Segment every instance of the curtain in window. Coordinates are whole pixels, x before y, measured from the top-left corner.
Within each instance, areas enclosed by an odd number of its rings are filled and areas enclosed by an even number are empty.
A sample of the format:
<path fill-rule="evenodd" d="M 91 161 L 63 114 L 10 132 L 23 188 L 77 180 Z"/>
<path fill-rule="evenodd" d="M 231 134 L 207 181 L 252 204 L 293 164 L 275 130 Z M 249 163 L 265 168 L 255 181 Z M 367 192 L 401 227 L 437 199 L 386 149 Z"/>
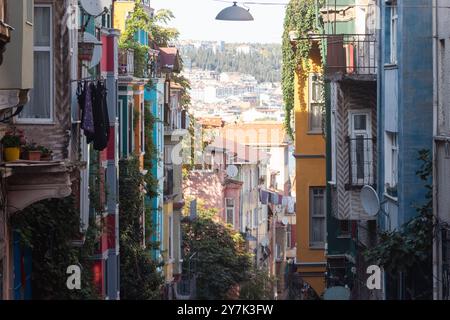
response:
<path fill-rule="evenodd" d="M 50 7 L 35 7 L 35 13 L 34 36 L 34 44 L 35 48 L 34 53 L 34 87 L 31 91 L 29 104 L 25 107 L 20 116 L 22 118 L 50 119 L 51 115 L 50 111 L 51 107 L 51 85 L 52 81 L 51 72 L 51 32 Z"/>

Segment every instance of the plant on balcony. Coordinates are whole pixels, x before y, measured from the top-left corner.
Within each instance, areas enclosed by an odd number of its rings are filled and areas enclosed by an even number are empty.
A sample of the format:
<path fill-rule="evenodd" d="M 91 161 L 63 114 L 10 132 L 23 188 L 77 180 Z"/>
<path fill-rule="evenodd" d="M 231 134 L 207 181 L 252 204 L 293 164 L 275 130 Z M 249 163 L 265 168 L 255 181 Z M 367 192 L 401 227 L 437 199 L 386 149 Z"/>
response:
<path fill-rule="evenodd" d="M 4 149 L 4 157 L 7 162 L 19 160 L 20 156 L 20 148 L 25 142 L 23 130 L 13 128 L 5 132 L 5 134 L 1 140 L 2 145 Z"/>
<path fill-rule="evenodd" d="M 282 81 L 283 97 L 285 113 L 285 127 L 288 134 L 293 139 L 292 121 L 292 116 L 294 108 L 295 80 L 295 75 L 303 62 L 305 68 L 309 69 L 308 60 L 311 48 L 311 42 L 307 39 L 296 39 L 295 48 L 292 43 L 292 34 L 296 37 L 305 37 L 309 32 L 316 31 L 316 0 L 291 0 L 287 6 L 284 24 L 284 31 L 282 41 L 282 54 L 283 58 L 282 71 Z M 319 0 L 319 6 L 323 3 Z"/>
<path fill-rule="evenodd" d="M 35 143 L 31 143 L 24 146 L 23 145 L 23 150 L 24 156 L 26 160 L 35 161 L 40 161 L 41 159 L 42 152 L 40 146 Z"/>
<path fill-rule="evenodd" d="M 51 161 L 53 157 L 53 151 L 44 146 L 38 146 L 38 147 L 41 152 L 41 161 Z"/>
<path fill-rule="evenodd" d="M 160 24 L 166 24 L 174 17 L 171 11 L 167 10 L 160 10 L 152 17 L 149 16 L 143 7 L 142 0 L 135 0 L 135 6 L 126 22 L 126 27 L 119 40 L 119 48 L 122 50 L 126 50 L 130 49 L 134 50 L 134 72 L 136 77 L 144 78 L 148 77 L 147 71 L 151 68 L 151 63 L 149 54 L 148 54 L 150 47 L 137 42 L 135 35 L 141 30 L 147 32 L 159 47 L 167 46 L 168 42 L 176 39 L 179 33 L 176 29 L 163 26 Z M 148 86 L 153 86 L 150 78 L 149 80 Z"/>

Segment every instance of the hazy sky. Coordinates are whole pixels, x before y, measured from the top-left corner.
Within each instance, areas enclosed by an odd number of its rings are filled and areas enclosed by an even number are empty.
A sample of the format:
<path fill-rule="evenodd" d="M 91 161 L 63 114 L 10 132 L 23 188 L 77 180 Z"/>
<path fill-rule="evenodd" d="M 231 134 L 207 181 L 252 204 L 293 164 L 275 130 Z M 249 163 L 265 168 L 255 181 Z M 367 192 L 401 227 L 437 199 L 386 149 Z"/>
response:
<path fill-rule="evenodd" d="M 212 0 L 151 0 L 151 6 L 156 9 L 169 9 L 174 13 L 175 17 L 171 24 L 180 31 L 180 39 L 207 40 L 222 40 L 228 42 L 249 42 L 272 43 L 281 43 L 285 6 L 279 5 L 275 6 L 263 5 L 247 5 L 255 20 L 248 22 L 220 21 L 215 20 L 216 15 L 224 8 L 233 4 L 217 2 Z M 289 0 L 257 0 L 257 2 L 276 3 L 287 3 Z M 238 5 L 242 5 L 238 0 Z"/>

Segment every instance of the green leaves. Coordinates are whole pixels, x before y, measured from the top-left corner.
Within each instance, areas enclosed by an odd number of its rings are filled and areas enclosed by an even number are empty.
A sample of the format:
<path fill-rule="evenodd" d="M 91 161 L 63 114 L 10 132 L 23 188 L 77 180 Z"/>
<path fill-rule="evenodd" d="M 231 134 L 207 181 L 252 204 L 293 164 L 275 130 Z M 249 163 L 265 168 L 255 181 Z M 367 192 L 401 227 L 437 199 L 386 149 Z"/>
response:
<path fill-rule="evenodd" d="M 433 235 L 435 228 L 435 223 L 432 210 L 432 193 L 426 184 L 427 191 L 425 203 L 415 207 L 419 214 L 408 222 L 398 230 L 390 232 L 384 232 L 379 235 L 379 243 L 374 247 L 367 250 L 364 255 L 369 263 L 377 264 L 381 266 L 389 273 L 394 275 L 400 272 L 411 273 L 416 269 L 431 262 Z M 422 164 L 416 174 L 424 181 L 428 181 L 432 173 L 431 151 L 427 150 L 420 150 L 418 159 L 422 161 Z M 426 279 L 431 278 L 431 268 L 419 273 L 421 278 Z"/>
<path fill-rule="evenodd" d="M 293 31 L 299 38 L 306 37 L 308 33 L 316 31 L 315 21 L 317 12 L 316 11 L 315 0 L 291 0 L 287 6 L 284 24 L 284 29 L 282 43 L 283 62 L 282 69 L 282 84 L 285 113 L 285 127 L 288 134 L 293 140 L 292 118 L 294 107 L 294 93 L 295 73 L 302 67 L 302 63 L 309 69 L 309 56 L 311 48 L 311 42 L 306 39 L 298 39 L 295 44 L 295 48 L 293 48 L 290 35 Z"/>
<path fill-rule="evenodd" d="M 119 160 L 119 205 L 120 209 L 119 222 L 120 264 L 121 298 L 127 300 L 144 300 L 160 298 L 160 290 L 162 283 L 162 278 L 157 269 L 159 265 L 151 257 L 150 252 L 154 245 L 144 246 L 144 234 L 142 218 L 146 219 L 146 234 L 151 235 L 152 231 L 150 221 L 150 211 L 144 207 L 144 195 L 142 191 L 146 178 L 141 174 L 139 159 L 136 157 Z"/>
<path fill-rule="evenodd" d="M 245 242 L 241 235 L 228 226 L 214 222 L 211 218 L 211 211 L 205 210 L 199 205 L 199 217 L 193 221 L 184 220 L 183 227 L 184 234 L 183 241 L 184 257 L 189 257 L 196 252 L 195 269 L 190 271 L 195 273 L 197 277 L 197 299 L 223 299 L 227 298 L 231 289 L 240 283 L 249 278 L 251 265 L 251 256 L 246 252 L 244 244 Z M 188 259 L 184 258 L 184 268 L 188 267 Z"/>
<path fill-rule="evenodd" d="M 93 283 L 92 264 L 90 257 L 96 253 L 96 245 L 99 235 L 98 228 L 95 221 L 91 221 L 88 231 L 85 235 L 85 241 L 82 247 L 73 247 L 72 241 L 80 238 L 79 229 L 80 223 L 78 210 L 75 208 L 73 196 L 62 199 L 53 199 L 41 201 L 12 216 L 10 222 L 13 228 L 20 236 L 20 240 L 23 250 L 31 249 L 32 259 L 32 298 L 41 300 L 78 299 L 95 299 L 99 298 Z M 69 290 L 66 286 L 67 277 L 66 272 L 67 267 L 76 264 L 81 265 L 82 269 L 81 290 Z"/>

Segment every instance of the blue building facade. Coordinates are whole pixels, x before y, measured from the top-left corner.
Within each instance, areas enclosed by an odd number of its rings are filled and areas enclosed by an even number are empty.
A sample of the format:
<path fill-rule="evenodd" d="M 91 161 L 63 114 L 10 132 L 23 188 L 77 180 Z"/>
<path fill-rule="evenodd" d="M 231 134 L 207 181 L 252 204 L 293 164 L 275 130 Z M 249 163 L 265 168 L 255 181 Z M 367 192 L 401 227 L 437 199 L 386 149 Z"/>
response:
<path fill-rule="evenodd" d="M 377 189 L 386 214 L 378 216 L 382 230 L 398 230 L 419 213 L 415 207 L 424 203 L 427 190 L 424 183 L 416 173 L 420 168 L 419 151 L 432 149 L 433 118 L 433 97 L 432 8 L 430 0 L 394 0 L 390 1 L 381 1 L 380 15 L 381 19 L 378 73 L 378 160 Z M 405 289 L 414 276 L 410 274 L 385 275 L 385 299 L 411 299 Z"/>

